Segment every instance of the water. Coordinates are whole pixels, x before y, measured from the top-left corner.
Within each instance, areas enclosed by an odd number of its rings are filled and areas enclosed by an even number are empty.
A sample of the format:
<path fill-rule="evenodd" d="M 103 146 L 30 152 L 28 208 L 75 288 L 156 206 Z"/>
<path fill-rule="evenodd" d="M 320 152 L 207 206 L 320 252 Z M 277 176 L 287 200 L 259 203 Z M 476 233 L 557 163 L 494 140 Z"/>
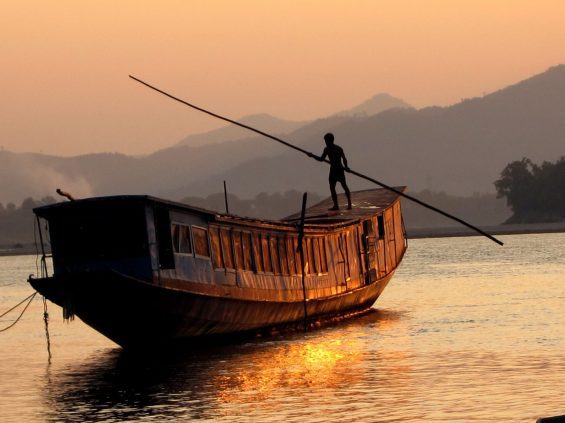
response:
<path fill-rule="evenodd" d="M 0 421 L 42 421 L 268 421 L 469 422 L 533 422 L 537 417 L 565 414 L 565 234 L 501 236 L 506 245 L 502 248 L 483 238 L 463 238 L 412 240 L 402 265 L 377 304 L 378 310 L 356 319 L 303 334 L 299 333 L 199 351 L 186 350 L 146 356 L 134 356 L 123 353 L 117 346 L 77 320 L 69 324 L 63 322 L 60 308 L 50 303 L 50 330 L 53 358 L 48 364 L 40 298 L 36 298 L 17 326 L 0 335 Z M 0 314 L 33 292 L 25 281 L 29 273 L 36 273 L 35 256 L 0 257 Z M 0 318 L 0 329 L 10 323 L 17 315 Z"/>

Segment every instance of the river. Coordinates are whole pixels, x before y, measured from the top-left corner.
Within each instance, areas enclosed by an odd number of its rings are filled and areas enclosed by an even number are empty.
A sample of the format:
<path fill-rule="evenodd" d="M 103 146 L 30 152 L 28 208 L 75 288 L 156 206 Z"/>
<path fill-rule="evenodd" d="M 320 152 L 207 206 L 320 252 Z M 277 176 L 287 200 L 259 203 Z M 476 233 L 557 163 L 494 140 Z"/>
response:
<path fill-rule="evenodd" d="M 480 237 L 411 240 L 403 263 L 370 314 L 305 333 L 294 333 L 200 350 L 183 350 L 132 356 L 79 321 L 63 322 L 61 309 L 48 302 L 52 359 L 48 361 L 42 302 L 38 295 L 17 325 L 0 334 L 0 420 L 4 422 L 85 421 L 107 422 L 137 421 L 380 422 L 534 422 L 538 417 L 565 413 L 565 234 L 503 235 L 504 248 Z M 0 314 L 33 292 L 25 279 L 37 269 L 35 256 L 0 257 Z M 0 319 L 0 329 L 12 323 L 18 314 L 13 312 Z"/>

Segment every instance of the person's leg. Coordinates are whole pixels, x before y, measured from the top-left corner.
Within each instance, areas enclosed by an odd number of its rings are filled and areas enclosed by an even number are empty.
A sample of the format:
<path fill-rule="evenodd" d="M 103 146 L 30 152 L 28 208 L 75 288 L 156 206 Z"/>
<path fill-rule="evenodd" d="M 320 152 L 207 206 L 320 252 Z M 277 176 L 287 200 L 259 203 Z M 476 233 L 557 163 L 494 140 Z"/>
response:
<path fill-rule="evenodd" d="M 331 195 L 333 203 L 333 207 L 329 210 L 338 210 L 339 208 L 337 198 L 336 187 L 337 181 L 333 174 L 330 172 L 329 182 Z"/>
<path fill-rule="evenodd" d="M 346 182 L 345 178 L 344 177 L 342 181 L 340 181 L 343 188 L 345 192 L 348 202 L 348 210 L 351 210 L 352 208 L 351 198 L 351 194 Z"/>

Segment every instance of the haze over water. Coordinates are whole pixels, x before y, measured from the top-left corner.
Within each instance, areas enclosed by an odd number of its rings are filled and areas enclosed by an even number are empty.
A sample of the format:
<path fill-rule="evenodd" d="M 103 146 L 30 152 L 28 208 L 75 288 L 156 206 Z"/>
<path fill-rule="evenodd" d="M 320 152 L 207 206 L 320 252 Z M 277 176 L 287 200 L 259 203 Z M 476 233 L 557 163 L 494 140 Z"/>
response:
<path fill-rule="evenodd" d="M 201 351 L 186 350 L 147 356 L 129 355 L 78 320 L 64 325 L 59 307 L 49 304 L 53 359 L 48 365 L 40 299 L 36 299 L 20 323 L 0 336 L 0 408 L 3 421 L 285 421 L 315 421 L 532 422 L 539 417 L 565 413 L 562 393 L 565 388 L 565 315 L 563 281 L 565 273 L 565 234 L 502 236 L 505 246 L 499 247 L 481 237 L 411 240 L 405 259 L 373 311 L 365 316 L 303 334 L 297 333 Z M 4 312 L 33 291 L 25 281 L 29 273 L 36 273 L 34 256 L 0 257 L 0 312 Z M 0 319 L 0 330 L 18 315 Z"/>

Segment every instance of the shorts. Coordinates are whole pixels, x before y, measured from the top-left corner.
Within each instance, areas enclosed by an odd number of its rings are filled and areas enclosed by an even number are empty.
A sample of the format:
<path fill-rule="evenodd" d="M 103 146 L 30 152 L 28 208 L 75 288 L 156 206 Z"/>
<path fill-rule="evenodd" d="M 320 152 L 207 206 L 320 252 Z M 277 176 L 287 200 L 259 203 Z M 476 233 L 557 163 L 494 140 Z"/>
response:
<path fill-rule="evenodd" d="M 345 184 L 346 182 L 344 170 L 343 168 L 330 168 L 329 179 L 330 184 L 334 185 L 338 182 L 342 183 L 340 184 Z"/>

